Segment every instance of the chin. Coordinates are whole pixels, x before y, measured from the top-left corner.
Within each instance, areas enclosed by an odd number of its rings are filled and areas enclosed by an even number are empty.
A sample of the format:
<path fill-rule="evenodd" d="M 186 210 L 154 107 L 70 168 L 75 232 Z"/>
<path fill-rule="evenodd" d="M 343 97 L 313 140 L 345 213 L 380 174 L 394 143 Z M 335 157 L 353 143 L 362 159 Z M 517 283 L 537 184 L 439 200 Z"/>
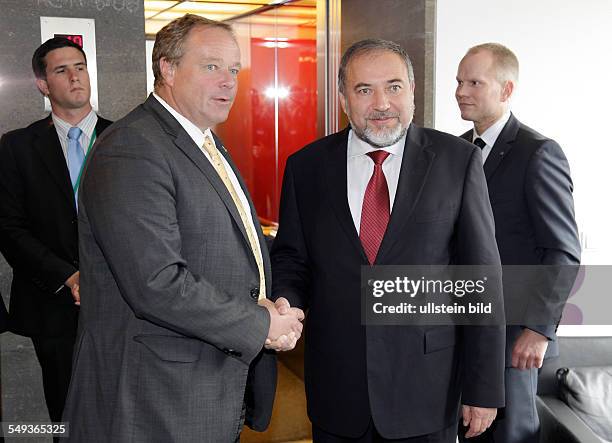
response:
<path fill-rule="evenodd" d="M 473 121 L 469 114 L 464 112 L 461 113 L 461 118 L 464 120 L 469 121 Z"/>
<path fill-rule="evenodd" d="M 81 109 L 85 107 L 89 102 L 90 101 L 87 100 L 83 101 L 75 102 L 71 103 L 71 108 L 74 109 Z"/>

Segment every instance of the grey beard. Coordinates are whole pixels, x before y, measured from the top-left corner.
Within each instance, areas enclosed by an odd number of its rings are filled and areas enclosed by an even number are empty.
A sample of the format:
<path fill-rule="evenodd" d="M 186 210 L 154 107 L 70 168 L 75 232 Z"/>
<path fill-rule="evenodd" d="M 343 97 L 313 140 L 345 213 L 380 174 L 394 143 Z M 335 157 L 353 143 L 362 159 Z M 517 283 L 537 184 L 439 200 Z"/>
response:
<path fill-rule="evenodd" d="M 362 140 L 372 145 L 380 148 L 390 146 L 394 144 L 402 138 L 407 133 L 407 128 L 403 128 L 401 124 L 391 129 L 383 129 L 382 131 L 376 132 L 370 128 L 366 127 L 364 131 L 358 130 L 350 119 L 351 127 L 357 136 Z"/>

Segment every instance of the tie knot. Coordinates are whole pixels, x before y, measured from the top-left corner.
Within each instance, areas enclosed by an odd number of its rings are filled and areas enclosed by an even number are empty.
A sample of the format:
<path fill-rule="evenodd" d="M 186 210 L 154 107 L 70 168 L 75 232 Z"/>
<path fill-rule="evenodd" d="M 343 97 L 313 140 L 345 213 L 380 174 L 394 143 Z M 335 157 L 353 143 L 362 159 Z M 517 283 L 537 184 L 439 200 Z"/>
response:
<path fill-rule="evenodd" d="M 385 150 L 379 149 L 378 150 L 367 153 L 368 156 L 374 161 L 375 165 L 382 165 L 387 157 L 391 154 Z"/>
<path fill-rule="evenodd" d="M 486 146 L 486 142 L 481 138 L 479 137 L 475 139 L 473 143 L 481 149 L 482 149 Z"/>
<path fill-rule="evenodd" d="M 68 138 L 72 140 L 76 140 L 81 136 L 82 132 L 82 130 L 78 127 L 71 127 L 68 132 Z"/>

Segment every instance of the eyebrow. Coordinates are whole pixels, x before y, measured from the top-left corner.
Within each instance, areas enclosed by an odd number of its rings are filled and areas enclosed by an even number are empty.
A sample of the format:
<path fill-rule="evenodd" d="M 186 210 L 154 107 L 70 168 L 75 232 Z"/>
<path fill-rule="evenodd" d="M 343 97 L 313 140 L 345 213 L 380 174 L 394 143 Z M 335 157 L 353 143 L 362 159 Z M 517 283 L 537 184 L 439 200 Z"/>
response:
<path fill-rule="evenodd" d="M 222 63 L 223 61 L 221 58 L 217 57 L 209 57 L 211 58 L 206 58 L 204 59 L 204 63 L 208 63 L 212 62 L 217 63 Z M 240 69 L 242 68 L 242 66 L 240 62 L 236 62 L 238 63 L 228 65 L 233 68 L 236 67 Z"/>
<path fill-rule="evenodd" d="M 456 76 L 456 80 L 459 81 L 475 81 L 484 82 L 484 80 L 482 77 L 474 76 L 466 76 L 463 78 L 459 77 L 461 76 Z"/>
<path fill-rule="evenodd" d="M 354 87 L 354 89 L 357 89 L 363 87 L 370 87 L 371 85 L 370 83 L 360 82 L 361 83 L 357 83 Z M 397 78 L 393 79 L 391 79 L 386 81 L 387 84 L 399 83 L 403 83 L 405 82 L 401 79 Z"/>
<path fill-rule="evenodd" d="M 354 86 L 354 89 L 357 89 L 363 87 L 367 87 L 371 86 L 371 84 L 362 82 L 358 83 Z"/>
<path fill-rule="evenodd" d="M 60 69 L 63 69 L 69 66 L 87 66 L 85 62 L 76 62 L 78 63 L 71 64 L 67 64 L 56 66 L 57 67 L 53 68 L 53 72 L 54 72 Z"/>

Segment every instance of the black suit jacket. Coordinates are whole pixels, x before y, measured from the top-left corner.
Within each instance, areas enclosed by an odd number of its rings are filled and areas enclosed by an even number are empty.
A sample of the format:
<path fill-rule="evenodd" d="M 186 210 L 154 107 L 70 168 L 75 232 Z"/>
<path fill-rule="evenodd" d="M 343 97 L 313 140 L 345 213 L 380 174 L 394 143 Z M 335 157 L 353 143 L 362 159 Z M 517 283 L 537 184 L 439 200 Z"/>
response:
<path fill-rule="evenodd" d="M 404 438 L 442 430 L 456 420 L 461 395 L 465 404 L 493 407 L 503 406 L 503 354 L 504 332 L 502 327 L 414 326 L 362 326 L 360 306 L 360 270 L 368 262 L 352 220 L 347 198 L 347 129 L 311 144 L 289 158 L 285 171 L 280 210 L 280 228 L 272 249 L 273 297 L 287 297 L 291 304 L 309 309 L 305 331 L 305 378 L 309 417 L 315 425 L 329 432 L 352 437 L 362 435 L 372 417 L 379 432 L 386 438 Z M 389 224 L 376 261 L 376 265 L 461 264 L 499 265 L 499 257 L 494 238 L 494 227 L 478 150 L 456 137 L 436 131 L 411 125 L 407 135 L 397 191 Z"/>
<path fill-rule="evenodd" d="M 581 249 L 575 220 L 572 193 L 573 188 L 568 162 L 560 146 L 554 141 L 542 135 L 518 121 L 512 113 L 485 162 L 484 166 L 495 222 L 496 238 L 503 265 L 579 265 Z M 529 324 L 523 326 L 535 330 L 551 340 L 546 358 L 558 355 L 554 324 L 545 326 Z M 516 339 L 522 330 L 521 326 L 509 326 L 507 330 L 506 351 L 507 366 L 511 365 L 511 352 Z M 472 130 L 460 136 L 472 142 Z"/>
<path fill-rule="evenodd" d="M 25 128 L 5 133 L 0 141 L 0 250 L 13 270 L 10 304 L 9 326 L 11 331 L 25 336 L 58 336 L 76 333 L 78 309 L 74 304 L 69 289 L 64 287 L 56 293 L 68 277 L 78 270 L 78 242 L 76 206 L 68 169 L 53 122 L 50 116 Z M 100 134 L 111 122 L 99 117 L 95 133 Z"/>

